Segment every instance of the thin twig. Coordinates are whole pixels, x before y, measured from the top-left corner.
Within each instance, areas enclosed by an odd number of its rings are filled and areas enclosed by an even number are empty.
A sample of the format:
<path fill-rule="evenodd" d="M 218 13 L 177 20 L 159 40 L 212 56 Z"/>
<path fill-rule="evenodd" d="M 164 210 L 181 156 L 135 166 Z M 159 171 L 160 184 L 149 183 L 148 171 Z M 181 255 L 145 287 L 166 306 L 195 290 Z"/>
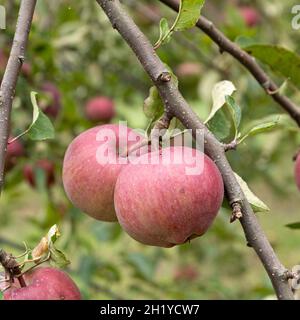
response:
<path fill-rule="evenodd" d="M 36 0 L 22 0 L 21 3 L 12 47 L 1 85 L 0 94 L 0 195 L 2 191 L 4 182 L 4 171 L 7 145 L 9 133 L 12 104 L 15 95 L 15 91 L 19 73 L 25 58 L 25 49 L 27 45 L 30 30 L 34 11 L 36 3 Z"/>
<path fill-rule="evenodd" d="M 227 52 L 243 65 L 254 77 L 261 86 L 270 97 L 275 101 L 294 119 L 296 123 L 300 126 L 300 108 L 293 103 L 289 98 L 285 96 L 280 94 L 279 88 L 276 84 L 266 73 L 259 65 L 254 58 L 245 51 L 241 49 L 238 45 L 227 38 L 221 31 L 217 29 L 213 23 L 201 15 L 196 25 L 200 29 L 210 37 L 219 47 L 221 52 Z M 177 12 L 179 8 L 179 5 L 177 0 L 159 0 Z"/>
<path fill-rule="evenodd" d="M 267 272 L 279 299 L 294 299 L 292 292 L 287 281 L 282 279 L 282 275 L 286 272 L 286 268 L 281 264 L 258 222 L 256 217 L 240 186 L 237 181 L 235 176 L 225 155 L 223 146 L 205 126 L 198 117 L 192 110 L 179 91 L 176 81 L 170 77 L 169 81 L 164 81 L 168 78 L 165 75 L 169 72 L 164 64 L 158 57 L 149 41 L 136 25 L 132 19 L 125 11 L 118 0 L 97 0 L 97 1 L 108 17 L 114 28 L 118 31 L 134 52 L 145 70 L 156 86 L 165 105 L 165 111 L 180 120 L 185 127 L 192 129 L 194 136 L 199 132 L 204 133 L 205 151 L 215 162 L 219 169 L 222 175 L 228 199 L 230 203 L 239 202 L 244 216 L 240 220 L 245 233 L 247 242 L 253 247 L 265 268 Z"/>
<path fill-rule="evenodd" d="M 231 141 L 230 143 L 226 144 L 224 142 L 223 147 L 225 152 L 229 151 L 230 150 L 236 150 L 236 149 L 238 145 L 238 141 L 236 140 Z"/>

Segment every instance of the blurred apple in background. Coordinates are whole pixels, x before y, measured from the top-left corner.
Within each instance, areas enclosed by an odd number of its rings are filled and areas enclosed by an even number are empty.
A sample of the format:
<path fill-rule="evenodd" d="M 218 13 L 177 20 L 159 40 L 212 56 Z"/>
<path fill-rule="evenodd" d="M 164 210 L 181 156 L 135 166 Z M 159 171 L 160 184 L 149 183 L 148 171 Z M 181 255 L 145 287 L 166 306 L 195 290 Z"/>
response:
<path fill-rule="evenodd" d="M 100 96 L 98 96 L 88 101 L 85 107 L 85 114 L 88 120 L 95 122 L 106 122 L 104 123 L 110 122 L 110 121 L 115 115 L 115 106 L 113 100 L 108 97 Z"/>
<path fill-rule="evenodd" d="M 49 101 L 46 102 L 42 107 L 44 113 L 50 117 L 54 119 L 58 116 L 62 106 L 61 105 L 61 95 L 59 91 L 57 86 L 53 83 L 49 82 L 47 82 L 43 84 L 41 88 L 43 92 L 47 94 L 49 97 Z"/>
<path fill-rule="evenodd" d="M 192 282 L 196 280 L 199 276 L 199 274 L 196 267 L 191 265 L 182 265 L 184 266 L 179 266 L 175 269 L 174 276 L 174 280 L 177 281 L 181 281 Z"/>
<path fill-rule="evenodd" d="M 38 169 L 43 171 L 45 179 L 46 186 L 49 187 L 54 184 L 55 180 L 55 167 L 54 163 L 47 159 L 42 159 L 35 162 L 37 163 L 32 164 L 28 164 L 24 166 L 23 171 L 24 176 L 26 180 L 32 187 L 36 187 L 37 184 L 36 179 L 36 170 Z"/>
<path fill-rule="evenodd" d="M 21 142 L 18 140 L 16 140 L 8 144 L 7 149 L 6 159 L 5 168 L 7 170 L 9 170 L 14 167 L 17 163 L 17 159 L 25 155 L 25 151 L 23 146 Z M 9 139 L 9 141 L 13 139 L 14 138 L 10 136 Z"/>
<path fill-rule="evenodd" d="M 239 11 L 244 20 L 245 24 L 249 27 L 253 27 L 257 25 L 261 22 L 261 16 L 259 12 L 258 12 L 256 8 L 249 6 L 240 6 L 239 9 Z"/>

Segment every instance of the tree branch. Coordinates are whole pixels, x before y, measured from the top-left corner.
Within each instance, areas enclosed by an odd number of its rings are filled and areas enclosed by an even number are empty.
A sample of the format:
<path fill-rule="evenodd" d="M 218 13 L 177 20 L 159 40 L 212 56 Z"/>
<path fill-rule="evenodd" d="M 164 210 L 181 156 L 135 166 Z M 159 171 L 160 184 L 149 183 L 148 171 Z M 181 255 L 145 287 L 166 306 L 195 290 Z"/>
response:
<path fill-rule="evenodd" d="M 239 219 L 245 232 L 247 242 L 253 247 L 265 268 L 272 282 L 274 288 L 279 299 L 293 299 L 293 295 L 288 283 L 284 278 L 286 270 L 277 257 L 272 248 L 259 224 L 257 219 L 252 210 L 236 179 L 228 161 L 225 155 L 223 146 L 205 126 L 189 106 L 179 91 L 175 81 L 166 76 L 169 72 L 161 60 L 160 60 L 148 39 L 143 34 L 124 10 L 118 0 L 96 0 L 102 8 L 110 20 L 114 29 L 115 27 L 134 52 L 145 70 L 156 86 L 165 104 L 165 110 L 168 114 L 176 117 L 183 123 L 185 127 L 192 129 L 195 135 L 197 128 L 204 132 L 205 152 L 214 160 L 222 175 L 228 199 L 230 204 L 240 203 L 243 216 Z"/>
<path fill-rule="evenodd" d="M 0 94 L 0 195 L 3 188 L 4 180 L 4 170 L 7 145 L 9 133 L 11 112 L 13 99 L 15 95 L 15 92 L 18 76 L 25 58 L 25 51 L 31 26 L 33 15 L 36 3 L 36 0 L 22 0 L 20 6 L 16 29 L 10 54 L 1 85 Z"/>
<path fill-rule="evenodd" d="M 219 47 L 221 52 L 227 52 L 231 55 L 245 67 L 253 76 L 269 96 L 275 101 L 294 119 L 296 123 L 300 126 L 300 108 L 295 105 L 290 99 L 283 95 L 279 94 L 279 88 L 276 84 L 266 73 L 259 65 L 252 56 L 242 49 L 236 44 L 230 40 L 219 30 L 215 27 L 213 23 L 201 15 L 196 25 L 196 26 L 209 36 Z M 159 0 L 174 10 L 178 12 L 179 8 L 178 0 Z"/>

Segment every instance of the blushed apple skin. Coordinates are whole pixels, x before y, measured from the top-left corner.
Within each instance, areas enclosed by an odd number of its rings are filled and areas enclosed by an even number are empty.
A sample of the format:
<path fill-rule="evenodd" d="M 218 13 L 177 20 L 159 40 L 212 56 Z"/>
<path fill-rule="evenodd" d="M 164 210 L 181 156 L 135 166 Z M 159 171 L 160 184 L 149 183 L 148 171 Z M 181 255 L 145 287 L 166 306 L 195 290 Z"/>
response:
<path fill-rule="evenodd" d="M 115 115 L 115 107 L 114 103 L 110 98 L 106 97 L 103 97 L 99 96 L 101 97 L 96 97 L 88 101 L 85 107 L 85 113 L 88 120 L 93 121 L 98 121 L 109 122 Z"/>
<path fill-rule="evenodd" d="M 17 284 L 19 282 L 15 280 L 15 282 L 12 287 L 4 291 L 3 295 L 5 300 L 81 300 L 81 295 L 79 289 L 73 281 L 67 274 L 62 271 L 58 269 L 47 267 L 43 267 L 35 269 L 29 273 L 24 275 L 24 279 L 27 286 L 21 289 Z"/>
<path fill-rule="evenodd" d="M 211 225 L 221 206 L 224 194 L 224 189 L 221 175 L 214 162 L 200 151 L 193 149 L 191 158 L 185 157 L 183 162 L 179 164 L 172 161 L 165 165 L 161 163 L 157 164 L 129 164 L 120 174 L 115 187 L 115 206 L 119 222 L 125 231 L 134 239 L 144 244 L 163 247 L 171 247 L 185 242 L 195 237 L 203 235 Z M 185 170 L 186 166 L 190 166 L 192 155 L 204 161 L 203 171 L 196 175 L 187 175 Z M 167 150 L 173 156 L 187 151 L 188 147 L 171 147 Z M 141 160 L 150 155 L 141 155 Z M 164 159 L 164 154 L 160 157 Z"/>
<path fill-rule="evenodd" d="M 294 172 L 295 176 L 295 180 L 298 188 L 300 191 L 300 156 L 299 153 L 296 159 Z"/>
<path fill-rule="evenodd" d="M 128 142 L 128 147 L 140 140 L 142 136 L 137 134 L 131 129 L 124 126 L 112 125 L 107 125 L 97 126 L 82 133 L 72 141 L 65 154 L 63 166 L 63 181 L 65 192 L 72 203 L 78 208 L 92 217 L 98 220 L 110 222 L 117 221 L 114 206 L 114 188 L 118 176 L 125 164 L 121 163 L 99 163 L 97 160 L 97 149 L 104 146 L 108 149 L 110 154 L 117 154 L 116 145 L 120 145 L 120 149 Z M 105 133 L 105 130 L 112 130 L 116 137 L 116 141 L 110 140 L 101 142 L 96 140 L 98 134 Z M 128 141 L 130 134 L 135 141 Z"/>

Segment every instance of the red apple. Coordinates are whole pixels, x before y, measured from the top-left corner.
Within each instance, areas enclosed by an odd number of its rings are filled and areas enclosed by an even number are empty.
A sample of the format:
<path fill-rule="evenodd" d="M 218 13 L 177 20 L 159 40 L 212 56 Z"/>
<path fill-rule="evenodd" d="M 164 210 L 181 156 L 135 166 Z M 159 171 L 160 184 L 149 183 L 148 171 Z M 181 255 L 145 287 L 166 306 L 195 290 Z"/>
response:
<path fill-rule="evenodd" d="M 261 17 L 259 13 L 254 7 L 248 6 L 240 6 L 239 9 L 241 16 L 242 16 L 245 23 L 248 27 L 253 27 L 259 24 L 261 20 Z"/>
<path fill-rule="evenodd" d="M 50 95 L 50 101 L 43 109 L 44 113 L 49 116 L 55 119 L 58 115 L 61 109 L 61 96 L 59 91 L 56 85 L 50 82 L 47 82 L 42 85 L 42 91 Z"/>
<path fill-rule="evenodd" d="M 170 247 L 184 243 L 195 237 L 203 235 L 211 225 L 219 210 L 223 199 L 224 189 L 221 174 L 213 161 L 198 150 L 180 146 L 163 149 L 159 151 L 141 155 L 138 163 L 131 163 L 120 173 L 115 188 L 115 206 L 118 219 L 124 230 L 137 241 L 149 245 L 164 247 Z"/>
<path fill-rule="evenodd" d="M 10 288 L 4 291 L 3 295 L 5 300 L 81 300 L 81 295 L 79 289 L 73 281 L 67 274 L 62 271 L 58 269 L 47 267 L 42 267 L 34 269 L 30 273 L 25 273 L 24 278 L 27 286 L 21 288 L 16 280 L 14 282 Z M 4 287 L 3 283 L 1 287 Z"/>
<path fill-rule="evenodd" d="M 115 108 L 114 103 L 110 98 L 106 97 L 103 97 L 99 96 L 101 97 L 96 97 L 88 101 L 85 107 L 85 113 L 88 120 L 96 122 L 100 121 L 103 122 L 109 122 L 115 115 Z"/>
<path fill-rule="evenodd" d="M 114 189 L 117 178 L 121 170 L 127 164 L 127 158 L 119 157 L 119 151 L 126 150 L 126 145 L 130 146 L 144 137 L 136 133 L 131 129 L 121 125 L 102 125 L 90 129 L 82 133 L 72 141 L 66 152 L 63 165 L 63 182 L 66 193 L 73 204 L 87 214 L 96 219 L 104 221 L 117 221 L 114 206 Z"/>
<path fill-rule="evenodd" d="M 11 169 L 16 163 L 18 158 L 23 156 L 25 153 L 24 148 L 20 141 L 18 140 L 16 140 L 11 143 L 9 143 L 7 147 L 6 162 L 6 166 L 5 164 L 6 170 L 7 170 Z M 9 137 L 9 140 L 13 139 L 11 138 L 13 137 Z"/>
<path fill-rule="evenodd" d="M 54 184 L 55 180 L 55 167 L 54 163 L 46 159 L 42 159 L 31 165 L 25 165 L 23 169 L 23 173 L 26 180 L 32 187 L 36 187 L 35 174 L 35 169 L 39 168 L 43 170 L 45 175 L 46 183 L 47 187 L 49 187 Z"/>
<path fill-rule="evenodd" d="M 299 190 L 300 190 L 300 156 L 300 152 L 297 156 L 295 164 L 295 167 L 294 171 L 296 183 Z"/>

